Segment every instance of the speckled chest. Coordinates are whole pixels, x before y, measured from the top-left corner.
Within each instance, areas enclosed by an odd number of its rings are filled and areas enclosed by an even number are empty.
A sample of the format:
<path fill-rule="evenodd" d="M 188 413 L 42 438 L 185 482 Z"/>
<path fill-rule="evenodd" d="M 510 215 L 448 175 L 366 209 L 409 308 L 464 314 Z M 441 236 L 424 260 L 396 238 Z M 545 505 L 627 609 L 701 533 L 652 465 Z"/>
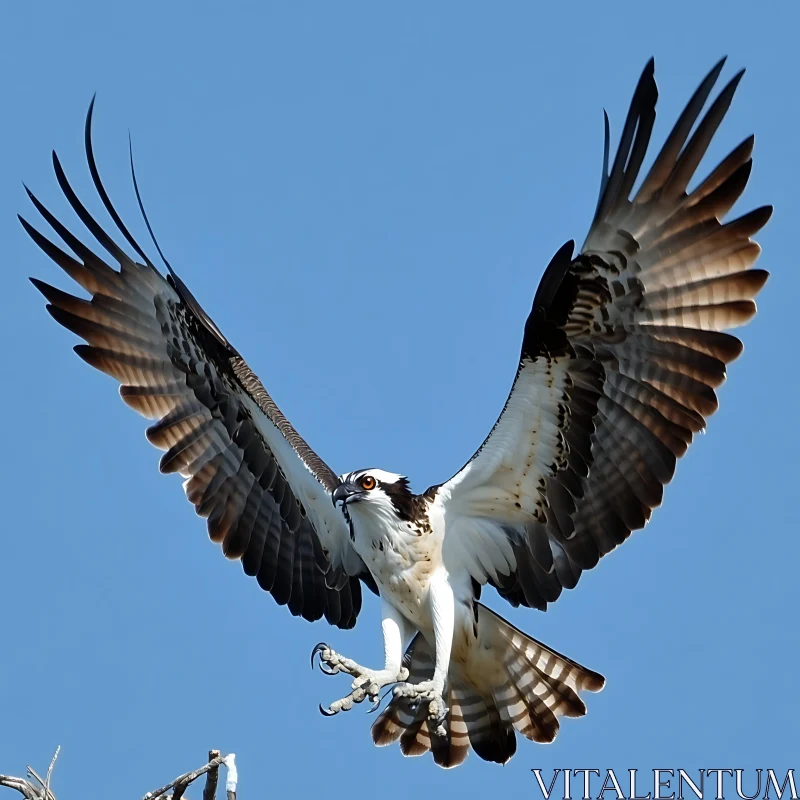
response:
<path fill-rule="evenodd" d="M 427 600 L 431 575 L 441 564 L 441 537 L 437 535 L 428 520 L 421 522 L 399 521 L 394 525 L 356 524 L 354 528 L 355 537 L 354 546 L 376 581 L 382 597 L 391 603 L 410 621 L 419 627 L 426 627 L 431 623 Z"/>

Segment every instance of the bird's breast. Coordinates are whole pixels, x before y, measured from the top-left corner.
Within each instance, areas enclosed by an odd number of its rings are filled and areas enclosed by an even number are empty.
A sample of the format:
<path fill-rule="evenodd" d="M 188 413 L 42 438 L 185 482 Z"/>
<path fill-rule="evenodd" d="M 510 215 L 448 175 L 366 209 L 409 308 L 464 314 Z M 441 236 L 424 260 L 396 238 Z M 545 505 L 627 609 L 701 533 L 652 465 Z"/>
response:
<path fill-rule="evenodd" d="M 427 629 L 431 624 L 427 601 L 430 579 L 435 569 L 441 565 L 441 544 L 430 529 L 425 530 L 412 524 L 404 524 L 396 529 L 392 528 L 356 531 L 355 548 L 373 576 L 382 596 L 420 629 Z"/>

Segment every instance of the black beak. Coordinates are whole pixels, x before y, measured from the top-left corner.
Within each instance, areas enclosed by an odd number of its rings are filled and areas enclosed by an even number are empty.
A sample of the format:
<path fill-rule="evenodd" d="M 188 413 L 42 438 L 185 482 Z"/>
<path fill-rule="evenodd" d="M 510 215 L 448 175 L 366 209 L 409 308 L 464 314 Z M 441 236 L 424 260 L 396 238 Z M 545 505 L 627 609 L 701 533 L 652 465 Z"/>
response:
<path fill-rule="evenodd" d="M 349 502 L 360 498 L 363 493 L 358 487 L 351 483 L 341 483 L 332 491 L 332 502 L 335 507 L 340 501 L 344 506 Z"/>

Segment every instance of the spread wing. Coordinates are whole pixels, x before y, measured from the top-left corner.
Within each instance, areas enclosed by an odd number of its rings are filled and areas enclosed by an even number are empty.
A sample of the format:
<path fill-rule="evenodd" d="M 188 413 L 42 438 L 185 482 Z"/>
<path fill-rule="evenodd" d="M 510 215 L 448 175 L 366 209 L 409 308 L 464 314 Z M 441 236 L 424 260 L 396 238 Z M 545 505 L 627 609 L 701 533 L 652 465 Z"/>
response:
<path fill-rule="evenodd" d="M 510 396 L 492 432 L 470 462 L 438 490 L 436 498 L 446 516 L 444 559 L 448 570 L 465 570 L 479 583 L 491 582 L 510 602 L 543 609 L 632 533 L 645 525 L 693 437 L 717 407 L 716 389 L 725 379 L 727 364 L 742 352 L 739 340 L 722 331 L 746 323 L 756 312 L 754 297 L 769 275 L 751 268 L 761 250 L 750 238 L 767 222 L 772 208 L 760 208 L 731 221 L 722 221 L 745 187 L 751 168 L 752 136 L 735 149 L 689 194 L 686 188 L 728 108 L 742 73 L 730 80 L 695 127 L 725 60 L 716 65 L 694 94 L 632 199 L 631 194 L 647 149 L 653 125 L 657 95 L 652 59 L 638 82 L 610 174 L 608 170 L 608 121 L 602 185 L 596 213 L 582 252 L 574 258 L 572 241 L 560 249 L 545 271 L 525 327 L 520 364 Z"/>
<path fill-rule="evenodd" d="M 331 504 L 330 493 L 337 483 L 334 473 L 296 432 L 236 350 L 213 323 L 171 268 L 166 279 L 159 273 L 120 220 L 100 180 L 91 148 L 92 106 L 86 120 L 86 153 L 95 188 L 119 231 L 145 263 L 136 263 L 93 219 L 73 191 L 54 152 L 53 161 L 58 183 L 81 222 L 120 269 L 114 269 L 70 232 L 28 191 L 38 212 L 76 257 L 67 253 L 20 217 L 22 224 L 37 245 L 91 296 L 89 300 L 68 294 L 38 280 L 32 281 L 48 300 L 48 310 L 55 320 L 87 341 L 74 349 L 83 360 L 119 381 L 122 400 L 145 417 L 158 421 L 146 430 L 148 441 L 164 451 L 159 470 L 185 476 L 184 490 L 200 516 L 207 518 L 209 535 L 230 559 L 241 559 L 244 570 L 294 614 L 313 621 L 322 617 L 341 628 L 353 627 L 362 602 L 359 575 L 372 581 L 352 547 L 344 520 Z"/>

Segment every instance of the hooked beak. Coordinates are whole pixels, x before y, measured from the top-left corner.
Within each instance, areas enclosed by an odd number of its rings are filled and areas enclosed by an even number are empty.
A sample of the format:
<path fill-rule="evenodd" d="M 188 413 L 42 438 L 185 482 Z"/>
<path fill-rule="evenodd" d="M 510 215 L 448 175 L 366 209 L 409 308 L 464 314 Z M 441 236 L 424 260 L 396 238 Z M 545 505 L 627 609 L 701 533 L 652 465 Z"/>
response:
<path fill-rule="evenodd" d="M 350 482 L 341 483 L 332 491 L 332 502 L 335 507 L 340 501 L 344 507 L 349 503 L 356 502 L 364 498 L 365 493 L 361 488 Z"/>

